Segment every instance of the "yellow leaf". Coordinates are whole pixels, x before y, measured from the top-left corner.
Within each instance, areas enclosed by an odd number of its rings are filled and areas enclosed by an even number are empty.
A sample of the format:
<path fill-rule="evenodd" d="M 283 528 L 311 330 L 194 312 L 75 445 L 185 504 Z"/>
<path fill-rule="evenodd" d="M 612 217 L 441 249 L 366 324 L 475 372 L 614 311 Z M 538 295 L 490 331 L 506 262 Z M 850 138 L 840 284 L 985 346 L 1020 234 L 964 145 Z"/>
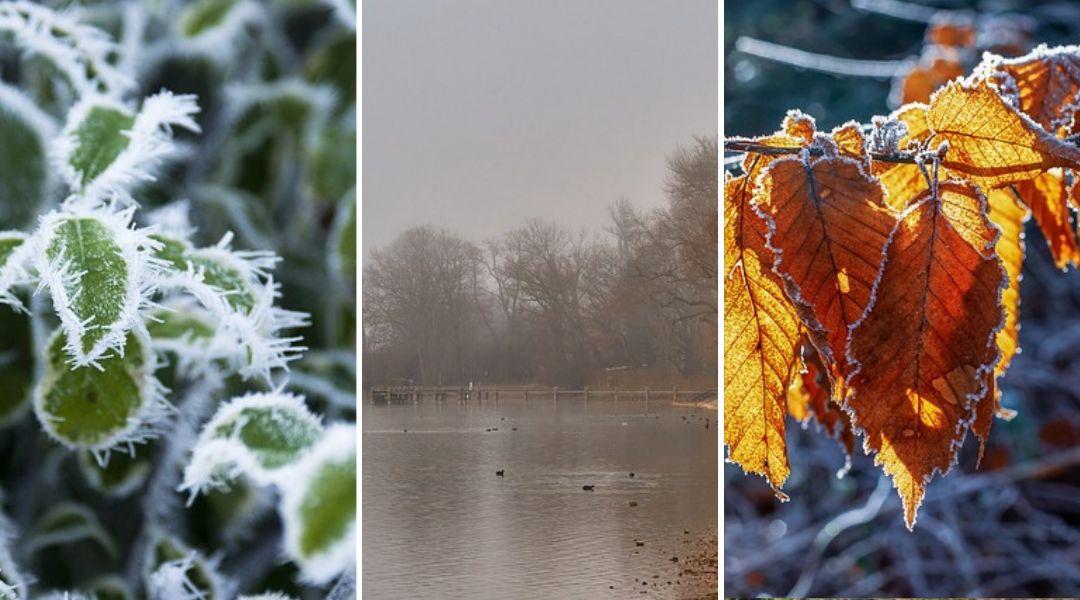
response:
<path fill-rule="evenodd" d="M 724 307 L 724 380 L 725 442 L 729 450 L 729 457 L 746 471 L 763 475 L 777 493 L 789 474 L 785 437 L 786 393 L 797 357 L 796 351 L 799 333 L 799 320 L 794 307 L 785 294 L 781 280 L 771 269 L 774 257 L 765 244 L 766 224 L 751 208 L 752 185 L 747 175 L 726 181 L 724 202 L 725 208 L 724 262 L 725 282 Z"/>
<path fill-rule="evenodd" d="M 973 83 L 954 81 L 934 94 L 927 113 L 927 124 L 934 135 L 931 141 L 943 140 L 949 143 L 942 165 L 985 188 L 993 188 L 1031 179 L 1052 167 L 1080 167 L 1080 150 L 1053 137 L 1010 105 L 984 79 Z"/>

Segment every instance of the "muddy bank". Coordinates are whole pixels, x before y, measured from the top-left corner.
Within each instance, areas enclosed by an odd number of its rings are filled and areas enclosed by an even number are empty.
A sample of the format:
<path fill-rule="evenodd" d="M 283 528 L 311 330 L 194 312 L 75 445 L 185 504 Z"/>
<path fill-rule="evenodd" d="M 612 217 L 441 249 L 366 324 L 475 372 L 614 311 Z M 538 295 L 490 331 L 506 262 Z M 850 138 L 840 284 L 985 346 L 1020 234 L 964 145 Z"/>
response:
<path fill-rule="evenodd" d="M 716 531 L 694 532 L 684 530 L 678 542 L 657 547 L 647 543 L 633 554 L 647 556 L 650 561 L 649 567 L 643 569 L 642 574 L 620 591 L 615 585 L 609 588 L 624 597 L 637 597 L 682 600 L 706 600 L 718 598 L 718 548 Z"/>

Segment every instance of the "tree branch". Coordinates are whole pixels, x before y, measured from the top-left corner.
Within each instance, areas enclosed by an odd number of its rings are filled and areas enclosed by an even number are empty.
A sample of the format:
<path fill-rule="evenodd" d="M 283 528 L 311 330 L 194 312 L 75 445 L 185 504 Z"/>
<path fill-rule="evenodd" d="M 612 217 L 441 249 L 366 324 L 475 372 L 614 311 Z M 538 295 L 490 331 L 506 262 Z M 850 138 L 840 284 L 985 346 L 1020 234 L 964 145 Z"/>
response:
<path fill-rule="evenodd" d="M 724 152 L 737 152 L 752 153 L 770 156 L 788 155 L 801 153 L 804 148 L 775 147 L 743 139 L 731 139 L 724 142 Z M 915 156 L 906 154 L 892 154 L 870 153 L 870 157 L 874 160 L 880 162 L 916 164 Z M 824 151 L 820 148 L 812 148 L 806 148 L 812 156 L 821 156 Z"/>

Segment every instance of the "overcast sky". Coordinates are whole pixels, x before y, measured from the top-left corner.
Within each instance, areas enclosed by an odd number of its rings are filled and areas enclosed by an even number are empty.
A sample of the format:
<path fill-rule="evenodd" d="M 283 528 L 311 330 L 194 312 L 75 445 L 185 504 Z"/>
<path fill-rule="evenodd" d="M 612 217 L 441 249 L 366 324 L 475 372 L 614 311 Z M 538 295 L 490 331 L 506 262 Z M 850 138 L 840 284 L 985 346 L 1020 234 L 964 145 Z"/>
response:
<path fill-rule="evenodd" d="M 539 217 L 578 227 L 605 227 L 608 206 L 623 195 L 640 209 L 662 205 L 666 156 L 679 146 L 717 130 L 717 0 L 364 0 L 362 17 L 363 71 L 363 251 L 384 247 L 400 232 L 414 225 L 435 224 L 479 242 L 521 225 L 527 217 Z"/>

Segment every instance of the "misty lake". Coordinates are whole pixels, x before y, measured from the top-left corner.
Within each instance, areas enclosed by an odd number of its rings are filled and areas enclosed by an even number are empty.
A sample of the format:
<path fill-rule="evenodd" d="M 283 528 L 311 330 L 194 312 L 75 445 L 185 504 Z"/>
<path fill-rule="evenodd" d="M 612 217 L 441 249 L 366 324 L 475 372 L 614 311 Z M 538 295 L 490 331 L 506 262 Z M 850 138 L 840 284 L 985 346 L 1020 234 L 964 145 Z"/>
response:
<path fill-rule="evenodd" d="M 714 540 L 717 523 L 717 432 L 715 411 L 673 407 L 670 402 L 623 400 L 533 400 L 503 400 L 499 403 L 463 404 L 456 402 L 374 406 L 365 400 L 362 411 L 362 593 L 366 599 L 445 598 L 449 599 L 608 598 L 642 597 L 669 598 L 686 597 L 692 553 L 699 553 L 704 540 Z M 583 491 L 582 485 L 595 485 L 595 491 Z"/>

